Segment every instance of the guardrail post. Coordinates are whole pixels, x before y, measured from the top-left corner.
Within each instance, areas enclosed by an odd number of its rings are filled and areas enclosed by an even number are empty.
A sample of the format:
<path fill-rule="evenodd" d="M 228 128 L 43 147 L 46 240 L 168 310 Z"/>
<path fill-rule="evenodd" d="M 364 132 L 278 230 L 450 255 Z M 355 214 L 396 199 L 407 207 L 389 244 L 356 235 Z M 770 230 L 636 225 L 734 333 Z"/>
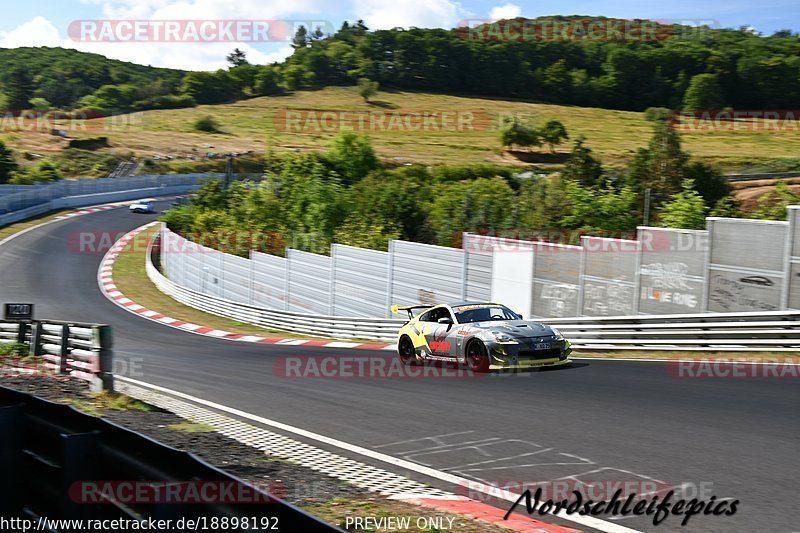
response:
<path fill-rule="evenodd" d="M 24 344 L 26 340 L 27 334 L 28 322 L 18 322 L 18 328 L 17 343 Z"/>
<path fill-rule="evenodd" d="M 112 347 L 113 343 L 112 330 L 111 326 L 92 326 L 92 334 L 93 350 L 96 354 L 96 365 L 93 378 L 90 384 L 90 389 L 94 392 L 108 391 L 112 392 L 114 388 L 113 359 L 113 352 Z"/>
<path fill-rule="evenodd" d="M 62 327 L 60 346 L 59 369 L 58 374 L 68 374 L 68 367 L 67 360 L 69 353 L 69 334 L 70 330 L 68 324 L 63 324 Z"/>

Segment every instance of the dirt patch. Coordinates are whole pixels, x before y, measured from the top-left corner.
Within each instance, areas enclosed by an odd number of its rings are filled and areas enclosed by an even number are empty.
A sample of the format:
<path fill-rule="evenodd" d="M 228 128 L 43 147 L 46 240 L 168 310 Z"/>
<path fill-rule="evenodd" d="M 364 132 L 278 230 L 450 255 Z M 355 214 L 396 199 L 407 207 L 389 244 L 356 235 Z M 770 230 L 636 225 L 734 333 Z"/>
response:
<path fill-rule="evenodd" d="M 769 185 L 753 186 L 745 188 L 741 188 L 734 191 L 735 197 L 740 201 L 743 212 L 750 212 L 755 211 L 758 207 L 758 202 L 761 197 L 774 189 L 774 182 Z M 795 193 L 800 193 L 800 182 L 796 183 L 792 183 L 793 180 L 787 180 L 788 187 Z"/>

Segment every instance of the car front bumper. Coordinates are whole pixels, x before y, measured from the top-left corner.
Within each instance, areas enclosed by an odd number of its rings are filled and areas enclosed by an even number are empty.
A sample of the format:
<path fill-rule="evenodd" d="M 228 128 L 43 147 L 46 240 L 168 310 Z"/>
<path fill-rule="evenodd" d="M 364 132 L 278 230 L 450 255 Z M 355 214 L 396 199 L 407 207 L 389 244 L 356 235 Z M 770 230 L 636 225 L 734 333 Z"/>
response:
<path fill-rule="evenodd" d="M 522 369 L 564 365 L 571 362 L 569 356 L 571 349 L 569 341 L 563 339 L 553 342 L 550 349 L 536 350 L 523 342 L 517 343 L 497 343 L 490 346 L 490 370 L 511 369 Z"/>

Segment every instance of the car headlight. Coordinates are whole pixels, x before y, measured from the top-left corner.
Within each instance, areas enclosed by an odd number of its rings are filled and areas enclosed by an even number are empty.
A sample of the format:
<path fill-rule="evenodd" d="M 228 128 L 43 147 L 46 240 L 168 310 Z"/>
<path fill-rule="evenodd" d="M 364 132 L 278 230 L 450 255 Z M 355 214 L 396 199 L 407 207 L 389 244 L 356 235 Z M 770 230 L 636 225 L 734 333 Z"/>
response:
<path fill-rule="evenodd" d="M 515 339 L 511 336 L 505 333 L 498 331 L 491 331 L 494 336 L 496 341 L 505 343 L 506 342 L 516 342 L 516 339 Z"/>
<path fill-rule="evenodd" d="M 558 339 L 562 339 L 563 337 L 563 336 L 560 331 L 556 328 L 555 327 L 551 327 L 551 329 L 553 333 L 556 337 Z"/>

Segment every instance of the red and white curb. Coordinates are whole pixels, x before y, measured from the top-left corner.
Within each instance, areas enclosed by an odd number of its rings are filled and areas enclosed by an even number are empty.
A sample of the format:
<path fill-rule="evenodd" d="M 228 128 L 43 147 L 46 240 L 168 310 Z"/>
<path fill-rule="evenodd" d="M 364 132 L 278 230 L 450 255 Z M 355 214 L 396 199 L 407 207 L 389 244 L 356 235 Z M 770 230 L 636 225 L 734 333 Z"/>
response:
<path fill-rule="evenodd" d="M 131 205 L 143 200 L 140 199 L 136 200 L 131 200 L 116 202 L 90 207 L 67 213 L 54 217 L 54 220 L 60 220 L 72 218 L 79 216 L 100 212 L 118 208 Z M 158 201 L 170 200 L 179 198 L 181 196 L 169 196 L 165 197 L 158 197 Z"/>
<path fill-rule="evenodd" d="M 252 335 L 234 333 L 180 320 L 166 315 L 138 304 L 119 291 L 113 279 L 113 269 L 116 261 L 125 248 L 136 236 L 160 222 L 155 221 L 133 230 L 121 237 L 109 250 L 104 257 L 98 273 L 98 282 L 101 290 L 108 299 L 126 310 L 149 320 L 168 326 L 195 334 L 222 339 L 243 342 L 266 344 L 278 344 L 296 346 L 380 350 L 396 350 L 396 344 L 350 342 L 345 340 L 329 340 L 286 338 L 274 338 Z"/>

